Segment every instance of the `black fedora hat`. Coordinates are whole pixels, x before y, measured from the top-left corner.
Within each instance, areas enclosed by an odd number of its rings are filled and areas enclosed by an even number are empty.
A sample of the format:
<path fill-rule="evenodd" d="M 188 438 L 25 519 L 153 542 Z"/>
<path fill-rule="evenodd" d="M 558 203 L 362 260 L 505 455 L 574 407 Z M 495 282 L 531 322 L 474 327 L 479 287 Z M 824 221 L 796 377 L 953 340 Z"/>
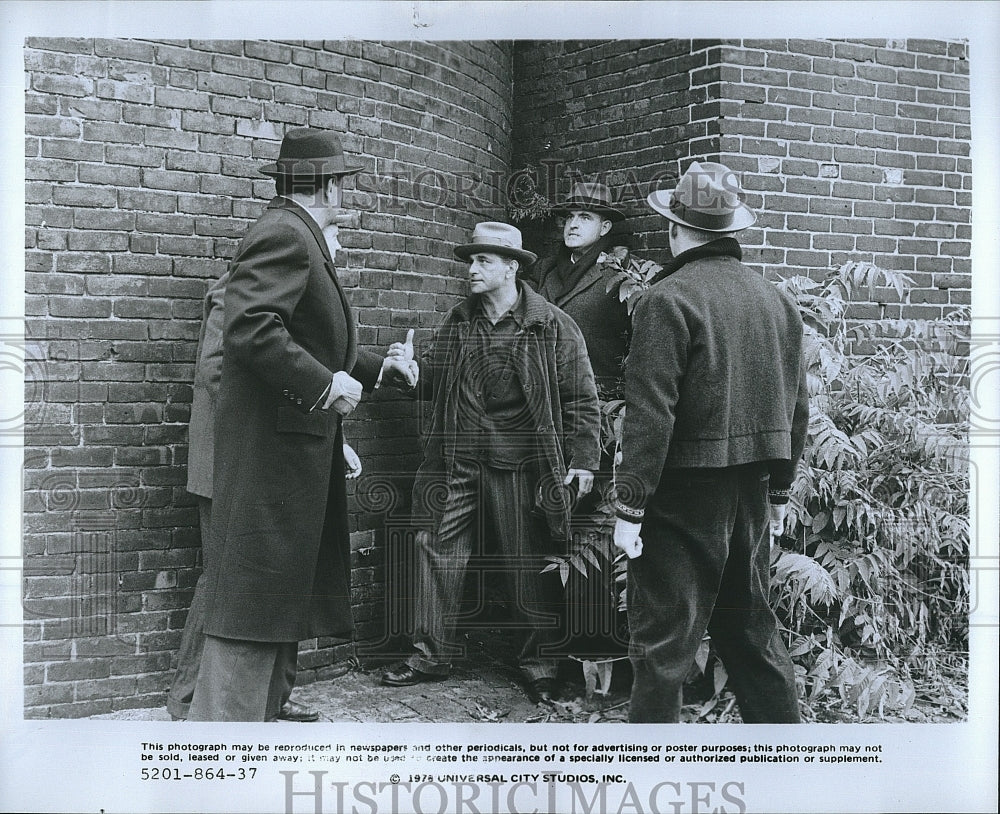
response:
<path fill-rule="evenodd" d="M 310 177 L 341 176 L 357 173 L 364 169 L 363 165 L 348 162 L 345 158 L 339 136 L 334 132 L 309 128 L 298 128 L 287 131 L 282 141 L 277 161 L 260 168 L 259 173 L 273 177 L 281 176 Z"/>
<path fill-rule="evenodd" d="M 570 195 L 561 203 L 553 207 L 551 211 L 556 214 L 564 214 L 570 211 L 591 211 L 601 215 L 614 222 L 626 219 L 625 213 L 611 205 L 611 194 L 607 185 L 599 182 L 576 182 L 571 189 Z"/>

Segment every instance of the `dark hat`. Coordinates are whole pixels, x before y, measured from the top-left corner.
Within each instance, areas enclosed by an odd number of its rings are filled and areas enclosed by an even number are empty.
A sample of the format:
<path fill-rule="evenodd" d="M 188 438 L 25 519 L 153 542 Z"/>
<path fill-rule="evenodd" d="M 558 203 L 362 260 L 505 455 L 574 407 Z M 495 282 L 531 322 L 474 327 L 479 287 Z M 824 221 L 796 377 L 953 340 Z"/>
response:
<path fill-rule="evenodd" d="M 286 133 L 282 141 L 277 161 L 260 168 L 259 172 L 272 177 L 283 176 L 311 177 L 342 176 L 357 173 L 365 168 L 361 165 L 348 163 L 345 159 L 339 136 L 335 132 L 306 128 L 291 129 Z"/>
<path fill-rule="evenodd" d="M 626 219 L 625 213 L 611 206 L 611 194 L 609 189 L 605 184 L 598 182 L 577 182 L 573 185 L 569 197 L 551 209 L 553 213 L 561 214 L 571 211 L 591 211 L 601 215 L 614 222 Z"/>
<path fill-rule="evenodd" d="M 739 231 L 752 225 L 757 220 L 754 212 L 741 201 L 742 193 L 739 176 L 726 166 L 718 163 L 697 161 L 692 163 L 681 177 L 672 193 L 665 190 L 653 191 L 646 200 L 653 209 L 671 221 L 707 232 L 726 233 Z"/>
<path fill-rule="evenodd" d="M 516 227 L 498 222 L 484 222 L 476 225 L 470 243 L 461 245 L 454 249 L 454 255 L 463 260 L 467 260 L 473 253 L 486 252 L 514 258 L 523 264 L 533 263 L 538 256 L 522 248 L 522 237 L 520 232 Z"/>

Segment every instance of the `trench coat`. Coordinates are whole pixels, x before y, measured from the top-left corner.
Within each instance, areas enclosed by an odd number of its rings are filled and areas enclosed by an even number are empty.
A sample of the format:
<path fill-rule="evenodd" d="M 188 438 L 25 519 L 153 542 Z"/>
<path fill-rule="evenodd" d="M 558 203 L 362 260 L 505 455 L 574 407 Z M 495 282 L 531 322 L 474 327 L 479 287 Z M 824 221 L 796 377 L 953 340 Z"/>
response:
<path fill-rule="evenodd" d="M 382 357 L 357 349 L 354 318 L 319 226 L 302 207 L 278 196 L 251 227 L 235 254 L 225 298 L 223 366 L 216 415 L 212 523 L 210 533 L 218 567 L 208 574 L 205 632 L 210 635 L 249 641 L 288 642 L 321 636 L 349 636 L 353 628 L 350 600 L 350 550 L 340 415 L 319 408 L 335 371 L 345 370 L 372 389 Z"/>

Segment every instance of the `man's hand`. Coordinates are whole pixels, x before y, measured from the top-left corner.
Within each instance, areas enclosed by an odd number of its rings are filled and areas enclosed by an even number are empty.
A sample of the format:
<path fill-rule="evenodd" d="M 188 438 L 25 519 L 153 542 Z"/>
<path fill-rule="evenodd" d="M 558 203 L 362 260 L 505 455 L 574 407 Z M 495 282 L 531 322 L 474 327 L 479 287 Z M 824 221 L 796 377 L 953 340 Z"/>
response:
<path fill-rule="evenodd" d="M 348 443 L 343 443 L 343 453 L 345 461 L 345 479 L 355 479 L 362 473 L 362 464 L 358 455 Z"/>
<path fill-rule="evenodd" d="M 361 400 L 363 389 L 362 384 L 345 371 L 339 371 L 333 375 L 332 383 L 323 405 L 324 410 L 332 408 L 342 416 L 346 416 L 352 412 Z"/>
<path fill-rule="evenodd" d="M 569 469 L 564 481 L 564 485 L 569 485 L 574 479 L 578 479 L 578 496 L 582 498 L 590 492 L 593 485 L 594 477 L 591 471 L 583 469 Z"/>
<path fill-rule="evenodd" d="M 641 556 L 643 545 L 640 535 L 641 524 L 627 521 L 621 518 L 617 518 L 613 538 L 614 545 L 625 552 L 629 560 Z"/>
<path fill-rule="evenodd" d="M 390 345 L 375 385 L 376 390 L 380 386 L 386 374 L 390 375 L 390 384 L 400 380 L 410 388 L 415 387 L 419 378 L 419 367 L 414 358 L 413 340 L 414 330 L 409 328 L 405 341 L 401 343 L 397 342 Z"/>
<path fill-rule="evenodd" d="M 769 519 L 770 541 L 772 548 L 776 539 L 780 537 L 784 532 L 785 525 L 787 504 L 769 504 Z"/>

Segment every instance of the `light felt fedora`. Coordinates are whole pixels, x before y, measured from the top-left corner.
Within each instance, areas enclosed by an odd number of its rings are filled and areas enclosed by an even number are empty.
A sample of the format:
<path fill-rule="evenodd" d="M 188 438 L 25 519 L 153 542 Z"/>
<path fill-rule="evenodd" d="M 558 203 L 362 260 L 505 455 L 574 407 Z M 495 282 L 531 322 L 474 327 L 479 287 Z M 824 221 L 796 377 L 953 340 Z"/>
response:
<path fill-rule="evenodd" d="M 363 165 L 348 162 L 344 155 L 339 136 L 334 132 L 309 128 L 298 128 L 287 131 L 282 141 L 277 161 L 260 168 L 259 173 L 273 177 L 281 176 L 308 177 L 318 178 L 329 176 L 342 176 L 357 173 L 364 169 Z"/>
<path fill-rule="evenodd" d="M 483 222 L 476 225 L 470 243 L 461 245 L 454 249 L 454 253 L 459 259 L 466 260 L 473 254 L 482 252 L 491 253 L 514 258 L 524 265 L 532 263 L 537 259 L 537 255 L 522 248 L 522 237 L 520 231 L 515 227 L 501 222 Z"/>
<path fill-rule="evenodd" d="M 710 162 L 693 162 L 682 175 L 673 191 L 657 190 L 647 195 L 647 201 L 652 208 L 667 219 L 680 224 L 708 232 L 727 233 L 739 231 L 752 225 L 757 220 L 754 212 L 741 201 L 742 191 L 738 174 L 722 164 Z"/>
<path fill-rule="evenodd" d="M 551 211 L 557 214 L 563 214 L 573 211 L 589 211 L 597 213 L 614 222 L 626 219 L 625 213 L 611 205 L 612 201 L 610 190 L 605 184 L 598 182 L 576 182 L 571 189 L 570 195 L 561 203 L 553 207 Z"/>

